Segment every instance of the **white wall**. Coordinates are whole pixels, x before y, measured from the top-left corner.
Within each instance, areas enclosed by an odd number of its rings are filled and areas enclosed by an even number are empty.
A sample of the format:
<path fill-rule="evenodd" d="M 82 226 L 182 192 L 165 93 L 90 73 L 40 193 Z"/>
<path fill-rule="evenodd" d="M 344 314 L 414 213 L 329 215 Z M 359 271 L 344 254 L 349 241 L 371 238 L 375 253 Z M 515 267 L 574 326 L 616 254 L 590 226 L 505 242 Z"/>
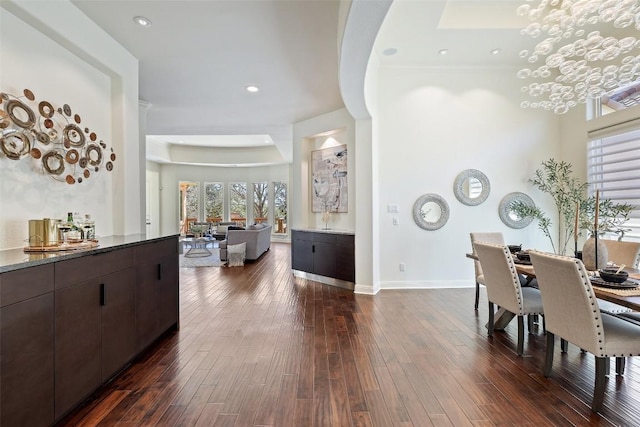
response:
<path fill-rule="evenodd" d="M 67 103 L 82 118 L 81 127 L 88 127 L 113 148 L 117 158 L 112 173 L 102 170 L 81 184 L 69 185 L 44 175 L 36 162 L 28 158 L 15 161 L 0 155 L 0 249 L 23 247 L 28 236 L 27 219 L 65 218 L 68 211 L 92 214 L 96 222 L 97 235 L 132 234 L 141 232 L 141 203 L 140 160 L 138 138 L 137 61 L 68 1 L 47 2 L 43 1 L 21 2 L 6 0 L 0 6 L 0 91 L 20 96 L 23 89 L 28 88 L 34 92 L 37 101 L 48 100 L 57 107 Z"/>
<path fill-rule="evenodd" d="M 200 201 L 204 200 L 204 182 L 222 182 L 225 186 L 225 208 L 228 212 L 228 184 L 232 182 L 246 182 L 251 192 L 251 182 L 271 182 L 275 181 L 288 182 L 289 198 L 289 206 L 291 202 L 290 165 L 283 165 L 259 167 L 217 167 L 164 164 L 159 166 L 160 174 L 160 233 L 165 234 L 178 232 L 179 224 L 179 181 L 197 182 L 200 186 Z M 203 220 L 204 209 L 201 201 L 200 208 L 200 219 Z"/>
<path fill-rule="evenodd" d="M 337 131 L 333 136 L 339 143 L 347 145 L 348 167 L 347 175 L 349 196 L 347 213 L 333 213 L 330 228 L 351 231 L 355 230 L 356 217 L 355 210 L 356 203 L 355 176 L 355 158 L 356 154 L 355 139 L 355 124 L 353 119 L 345 108 L 294 124 L 293 129 L 293 164 L 289 211 L 291 219 L 291 228 L 323 228 L 324 225 L 321 220 L 321 213 L 313 213 L 311 207 L 311 170 L 310 166 L 311 152 L 319 148 L 326 138 L 318 135 L 326 132 Z"/>
<path fill-rule="evenodd" d="M 464 256 L 471 251 L 469 233 L 473 231 L 502 231 L 507 242 L 550 251 L 550 245 L 535 223 L 521 230 L 507 228 L 498 217 L 498 204 L 506 194 L 516 191 L 527 193 L 547 211 L 553 206 L 550 199 L 533 188 L 527 181 L 543 160 L 560 155 L 560 119 L 549 112 L 520 109 L 519 104 L 520 86 L 515 78 L 515 70 L 475 69 L 438 69 L 382 67 L 379 71 L 374 121 L 376 126 L 379 149 L 379 189 L 380 243 L 380 280 L 382 288 L 421 287 L 460 287 L 473 285 L 473 263 Z M 450 210 L 450 219 L 444 227 L 435 231 L 424 231 L 412 220 L 412 207 L 417 198 L 426 193 L 437 193 L 447 200 Z M 471 207 L 459 203 L 453 194 L 453 183 L 457 174 L 470 167 L 486 173 L 491 185 L 491 193 L 483 204 Z M 401 211 L 395 215 L 387 212 L 387 205 L 398 205 Z M 399 272 L 399 263 L 406 263 L 406 272 Z M 393 216 L 399 217 L 399 226 L 392 225 Z"/>

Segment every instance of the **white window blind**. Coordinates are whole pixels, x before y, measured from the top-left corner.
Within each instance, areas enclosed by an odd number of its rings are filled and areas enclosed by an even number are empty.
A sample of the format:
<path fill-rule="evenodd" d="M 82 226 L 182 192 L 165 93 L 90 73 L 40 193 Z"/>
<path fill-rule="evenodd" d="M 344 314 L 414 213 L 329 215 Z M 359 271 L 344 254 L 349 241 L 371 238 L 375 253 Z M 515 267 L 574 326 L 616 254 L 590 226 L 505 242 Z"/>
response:
<path fill-rule="evenodd" d="M 590 194 L 595 194 L 596 189 L 600 189 L 600 198 L 605 199 L 610 199 L 615 202 L 632 204 L 635 208 L 631 213 L 629 221 L 624 224 L 624 228 L 632 229 L 625 234 L 624 240 L 640 240 L 640 129 L 630 130 L 624 130 L 613 131 L 605 133 L 599 131 L 597 135 L 591 134 L 587 153 L 589 190 Z"/>

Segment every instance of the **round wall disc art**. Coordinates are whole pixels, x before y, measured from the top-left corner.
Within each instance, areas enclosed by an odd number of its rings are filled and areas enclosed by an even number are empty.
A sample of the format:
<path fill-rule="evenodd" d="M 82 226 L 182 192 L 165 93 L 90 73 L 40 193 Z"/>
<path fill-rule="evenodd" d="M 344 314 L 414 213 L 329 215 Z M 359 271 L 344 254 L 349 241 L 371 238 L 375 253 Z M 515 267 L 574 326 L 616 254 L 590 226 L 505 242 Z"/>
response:
<path fill-rule="evenodd" d="M 56 107 L 54 103 L 46 100 L 37 100 L 36 96 L 30 89 L 24 89 L 23 95 L 17 96 L 0 92 L 0 155 L 12 160 L 30 159 L 36 166 L 38 171 L 58 181 L 72 185 L 81 183 L 101 169 L 113 170 L 116 156 L 112 148 L 101 140 L 99 144 L 94 142 L 99 138 L 88 126 L 79 127 L 82 121 L 80 114 L 74 113 L 69 103 Z"/>

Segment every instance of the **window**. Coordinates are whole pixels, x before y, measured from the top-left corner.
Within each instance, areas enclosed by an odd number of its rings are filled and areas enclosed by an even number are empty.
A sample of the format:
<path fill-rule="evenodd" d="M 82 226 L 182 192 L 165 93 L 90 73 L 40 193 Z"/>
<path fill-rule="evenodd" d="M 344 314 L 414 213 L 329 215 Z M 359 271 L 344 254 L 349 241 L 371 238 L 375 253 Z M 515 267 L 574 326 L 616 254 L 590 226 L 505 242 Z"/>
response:
<path fill-rule="evenodd" d="M 273 182 L 274 194 L 274 218 L 275 222 L 274 233 L 287 233 L 287 184 L 283 182 Z"/>
<path fill-rule="evenodd" d="M 259 223 L 268 222 L 268 211 L 269 205 L 268 194 L 269 196 L 268 187 L 268 183 L 264 182 L 259 183 L 253 183 L 253 219 L 255 223 Z"/>
<path fill-rule="evenodd" d="M 221 183 L 205 183 L 205 218 L 207 222 L 217 223 L 223 221 L 224 203 L 224 185 Z"/>
<path fill-rule="evenodd" d="M 179 209 L 180 207 L 179 216 L 179 230 L 180 234 L 186 234 L 190 228 L 190 224 L 198 221 L 199 215 L 198 216 L 199 208 L 199 184 L 194 182 L 179 181 Z"/>
<path fill-rule="evenodd" d="M 596 136 L 590 135 L 587 157 L 588 163 L 588 180 L 591 194 L 595 193 L 596 188 L 600 190 L 600 197 L 620 203 L 627 203 L 636 207 L 631 213 L 629 221 L 623 225 L 625 229 L 631 229 L 624 234 L 624 240 L 640 240 L 640 129 L 630 130 L 623 129 L 617 132 L 609 131 Z"/>
<path fill-rule="evenodd" d="M 230 192 L 229 196 L 230 200 L 230 220 L 236 222 L 240 226 L 246 226 L 247 202 L 247 183 L 231 183 L 229 188 Z"/>

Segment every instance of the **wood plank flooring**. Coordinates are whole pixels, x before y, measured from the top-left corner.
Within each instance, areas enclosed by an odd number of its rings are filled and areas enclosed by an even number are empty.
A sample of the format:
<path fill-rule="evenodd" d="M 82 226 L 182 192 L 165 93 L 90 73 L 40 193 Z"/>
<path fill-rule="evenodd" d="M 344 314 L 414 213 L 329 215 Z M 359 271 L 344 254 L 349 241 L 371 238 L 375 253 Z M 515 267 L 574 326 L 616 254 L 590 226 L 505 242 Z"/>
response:
<path fill-rule="evenodd" d="M 290 245 L 277 243 L 257 262 L 234 268 L 181 268 L 181 329 L 164 337 L 127 369 L 58 425 L 62 426 L 500 426 L 640 426 L 640 359 L 628 359 L 625 377 L 609 376 L 603 413 L 595 416 L 590 410 L 594 376 L 593 357 L 570 345 L 568 353 L 561 354 L 558 346 L 551 379 L 541 376 L 546 341 L 542 331 L 534 330 L 525 341 L 525 358 L 515 355 L 517 328 L 515 321 L 492 338 L 486 337 L 487 305 L 484 291 L 479 312 L 473 312 L 474 289 L 386 290 L 375 296 L 356 295 L 349 291 L 293 277 L 290 271 Z"/>

